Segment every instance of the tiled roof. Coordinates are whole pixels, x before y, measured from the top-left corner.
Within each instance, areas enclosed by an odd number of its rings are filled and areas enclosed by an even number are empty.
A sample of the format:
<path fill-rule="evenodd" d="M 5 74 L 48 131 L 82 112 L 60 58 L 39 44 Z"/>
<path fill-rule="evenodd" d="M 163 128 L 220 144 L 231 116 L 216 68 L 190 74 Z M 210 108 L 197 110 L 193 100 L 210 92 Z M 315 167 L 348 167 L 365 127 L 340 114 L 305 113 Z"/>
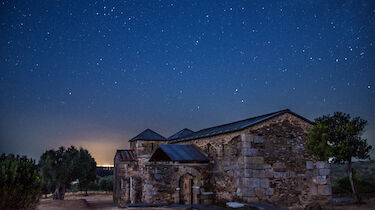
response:
<path fill-rule="evenodd" d="M 155 132 L 150 129 L 146 129 L 146 130 L 142 132 L 133 138 L 128 141 L 130 142 L 138 140 L 144 140 L 161 141 L 166 141 L 167 139 L 159 134 Z"/>
<path fill-rule="evenodd" d="M 208 162 L 209 160 L 208 158 L 197 146 L 193 145 L 181 145 L 173 144 L 175 145 L 167 144 L 161 144 L 155 151 L 151 157 L 149 161 L 166 161 L 189 162 Z"/>
<path fill-rule="evenodd" d="M 184 129 L 174 134 L 168 138 L 168 140 L 172 140 L 184 137 L 185 136 L 189 135 L 195 132 L 192 131 L 192 130 L 185 128 Z"/>
<path fill-rule="evenodd" d="M 185 141 L 202 138 L 217 135 L 236 131 L 244 129 L 255 125 L 264 121 L 275 117 L 283 114 L 288 113 L 292 114 L 308 122 L 309 123 L 314 124 L 311 121 L 301 116 L 296 114 L 288 109 L 284 109 L 286 110 L 282 110 L 264 115 L 259 116 L 250 118 L 243 120 L 217 126 L 204 129 L 198 131 L 188 135 L 181 138 L 170 141 L 169 142 L 169 143 L 173 143 Z"/>
<path fill-rule="evenodd" d="M 117 156 L 118 156 L 120 161 L 135 161 L 136 159 L 136 157 L 133 150 L 117 150 L 116 155 Z"/>

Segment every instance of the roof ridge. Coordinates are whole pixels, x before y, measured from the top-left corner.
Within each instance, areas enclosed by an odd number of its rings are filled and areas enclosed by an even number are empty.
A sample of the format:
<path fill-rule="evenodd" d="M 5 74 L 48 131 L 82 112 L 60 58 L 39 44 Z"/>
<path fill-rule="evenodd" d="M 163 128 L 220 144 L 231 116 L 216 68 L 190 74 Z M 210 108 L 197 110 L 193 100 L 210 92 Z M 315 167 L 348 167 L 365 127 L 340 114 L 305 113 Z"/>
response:
<path fill-rule="evenodd" d="M 199 130 L 191 134 L 176 139 L 172 139 L 167 143 L 173 143 L 191 140 L 222 134 L 244 129 L 255 125 L 264 121 L 275 117 L 286 113 L 289 113 L 293 115 L 302 119 L 311 124 L 315 124 L 313 122 L 293 112 L 289 109 L 285 109 L 274 112 L 245 119 L 229 123 L 219 125 Z"/>
<path fill-rule="evenodd" d="M 274 112 L 266 114 L 253 117 L 244 119 L 242 120 L 232 122 L 219 125 L 206 128 L 196 131 L 195 133 L 210 129 L 215 128 L 216 128 L 229 125 L 245 121 L 251 120 L 257 118 L 265 117 L 279 113 L 284 112 L 292 112 L 288 109 L 285 109 L 281 110 Z M 189 136 L 192 134 L 187 135 Z"/>
<path fill-rule="evenodd" d="M 144 130 L 140 133 L 128 141 L 131 142 L 129 141 L 140 140 L 166 140 L 166 138 L 160 134 L 154 131 L 149 128 L 148 128 Z M 159 137 L 158 139 L 153 139 L 149 138 L 141 139 L 140 137 L 146 133 L 149 132 Z"/>
<path fill-rule="evenodd" d="M 184 129 L 180 130 L 177 132 L 168 137 L 167 140 L 172 140 L 177 139 L 190 135 L 192 133 L 194 133 L 194 131 L 191 131 L 193 130 L 186 128 L 182 128 Z M 185 131 L 185 133 L 188 132 L 190 133 L 183 135 L 182 135 Z"/>

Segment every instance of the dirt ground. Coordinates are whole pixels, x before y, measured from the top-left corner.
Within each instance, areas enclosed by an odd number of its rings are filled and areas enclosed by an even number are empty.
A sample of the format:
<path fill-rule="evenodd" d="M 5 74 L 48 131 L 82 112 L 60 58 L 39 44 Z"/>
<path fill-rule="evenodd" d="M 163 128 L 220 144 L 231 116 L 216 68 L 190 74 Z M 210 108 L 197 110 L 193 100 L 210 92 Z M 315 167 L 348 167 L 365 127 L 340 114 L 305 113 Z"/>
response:
<path fill-rule="evenodd" d="M 51 194 L 46 198 L 41 199 L 36 209 L 39 210 L 94 210 L 109 210 L 120 209 L 113 204 L 112 197 L 112 193 L 96 192 L 88 192 L 89 196 L 85 196 L 83 192 L 71 193 L 65 193 L 65 200 L 53 200 Z M 366 204 L 358 205 L 349 204 L 345 205 L 339 205 L 327 206 L 322 209 L 333 210 L 371 210 L 375 209 L 375 195 L 370 195 L 363 198 Z M 168 208 L 146 208 L 149 209 L 153 209 L 157 210 L 166 209 Z M 134 209 L 139 210 L 142 208 L 126 208 L 129 209 Z"/>
<path fill-rule="evenodd" d="M 41 199 L 36 209 L 39 210 L 76 210 L 80 209 L 87 210 L 91 209 L 92 210 L 113 209 L 117 209 L 113 203 L 112 198 L 112 193 L 96 192 L 88 192 L 89 196 L 85 196 L 81 191 L 76 193 L 65 193 L 65 200 L 53 200 L 51 194 L 46 198 Z"/>

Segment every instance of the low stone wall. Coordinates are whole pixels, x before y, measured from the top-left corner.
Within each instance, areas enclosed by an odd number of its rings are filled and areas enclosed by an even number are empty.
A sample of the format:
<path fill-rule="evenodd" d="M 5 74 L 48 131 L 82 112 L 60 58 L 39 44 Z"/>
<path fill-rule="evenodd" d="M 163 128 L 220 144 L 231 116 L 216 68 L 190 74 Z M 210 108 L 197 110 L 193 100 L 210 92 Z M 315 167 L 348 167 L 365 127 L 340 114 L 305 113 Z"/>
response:
<path fill-rule="evenodd" d="M 251 202 L 262 202 L 284 207 L 304 207 L 312 203 L 325 203 L 329 201 L 331 193 L 329 174 L 329 165 L 326 163 L 316 162 L 313 157 L 309 154 L 305 147 L 308 138 L 307 134 L 312 125 L 307 122 L 288 113 L 250 128 L 226 134 L 178 143 L 179 144 L 195 144 L 203 150 L 209 157 L 211 161 L 209 168 L 209 191 L 214 192 L 217 203 L 223 203 L 228 201 Z M 323 164 L 325 168 L 318 168 Z"/>
<path fill-rule="evenodd" d="M 143 199 L 145 203 L 165 203 L 176 204 L 180 203 L 181 195 L 180 191 L 182 187 L 181 184 L 181 178 L 187 175 L 193 179 L 194 186 L 192 186 L 192 191 L 194 199 L 193 203 L 200 203 L 206 202 L 202 200 L 205 194 L 205 189 L 207 189 L 207 185 L 206 180 L 208 180 L 208 174 L 207 165 L 197 164 L 176 164 L 171 162 L 169 163 L 152 163 L 146 165 L 144 177 L 143 195 Z"/>

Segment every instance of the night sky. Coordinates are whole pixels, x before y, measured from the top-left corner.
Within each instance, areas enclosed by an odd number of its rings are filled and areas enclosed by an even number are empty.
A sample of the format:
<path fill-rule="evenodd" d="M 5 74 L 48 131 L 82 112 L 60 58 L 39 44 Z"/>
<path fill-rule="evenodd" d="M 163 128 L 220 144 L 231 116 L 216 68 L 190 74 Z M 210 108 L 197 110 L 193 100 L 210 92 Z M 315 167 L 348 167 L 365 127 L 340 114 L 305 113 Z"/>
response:
<path fill-rule="evenodd" d="M 47 1 L 23 0 L 23 1 L 0 1 L 0 152 L 21 154 L 37 159 L 45 150 L 71 144 L 87 148 L 99 164 L 112 164 L 115 150 L 127 148 L 129 139 L 148 127 L 167 137 L 186 127 L 194 130 L 238 120 L 287 108 L 311 120 L 321 115 L 341 111 L 364 118 L 369 122 L 365 136 L 375 146 L 375 4 L 374 0 L 330 1 L 200 1 L 79 1 L 75 0 Z"/>

